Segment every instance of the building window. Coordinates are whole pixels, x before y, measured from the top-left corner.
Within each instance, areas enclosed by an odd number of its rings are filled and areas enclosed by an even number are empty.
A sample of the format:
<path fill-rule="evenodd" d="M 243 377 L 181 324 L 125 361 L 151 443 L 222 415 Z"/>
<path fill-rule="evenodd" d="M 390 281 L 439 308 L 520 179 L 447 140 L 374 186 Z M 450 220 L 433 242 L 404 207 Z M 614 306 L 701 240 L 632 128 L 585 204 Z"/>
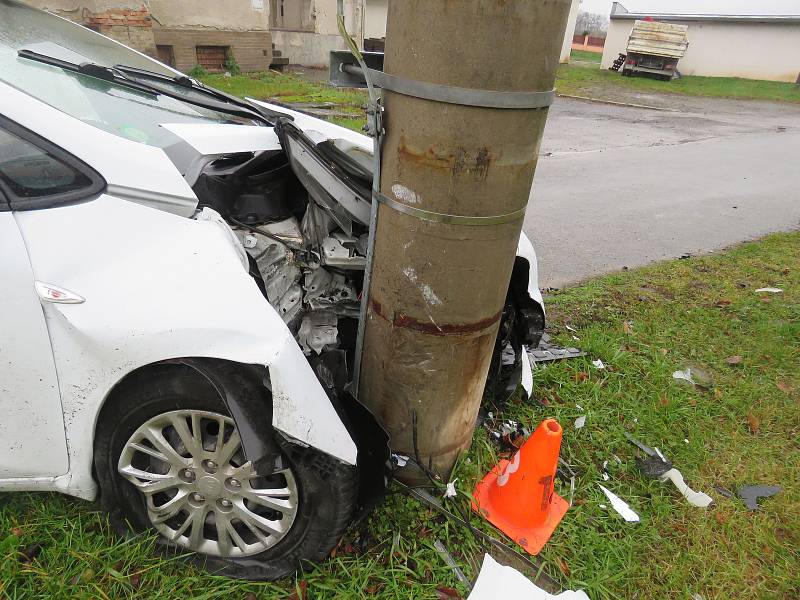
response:
<path fill-rule="evenodd" d="M 176 66 L 175 65 L 174 47 L 171 45 L 157 45 L 156 47 L 159 61 L 172 67 Z"/>
<path fill-rule="evenodd" d="M 300 31 L 314 31 L 314 20 L 311 0 L 270 0 L 270 14 L 271 28 L 279 30 Z"/>
<path fill-rule="evenodd" d="M 229 47 L 223 46 L 196 46 L 197 63 L 209 72 L 221 72 L 225 70 L 225 65 L 229 51 Z"/>

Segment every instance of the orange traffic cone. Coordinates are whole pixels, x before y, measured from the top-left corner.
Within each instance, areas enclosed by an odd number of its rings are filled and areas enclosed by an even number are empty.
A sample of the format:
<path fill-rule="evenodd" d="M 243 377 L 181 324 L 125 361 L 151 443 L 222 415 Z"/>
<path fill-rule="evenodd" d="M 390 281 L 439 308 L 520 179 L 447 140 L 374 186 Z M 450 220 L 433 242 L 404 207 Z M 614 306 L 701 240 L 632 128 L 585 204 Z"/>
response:
<path fill-rule="evenodd" d="M 548 540 L 568 509 L 568 503 L 554 492 L 554 480 L 556 472 L 563 429 L 555 419 L 545 419 L 509 462 L 504 459 L 479 482 L 473 494 L 474 501 L 472 507 L 531 554 L 537 554 Z"/>

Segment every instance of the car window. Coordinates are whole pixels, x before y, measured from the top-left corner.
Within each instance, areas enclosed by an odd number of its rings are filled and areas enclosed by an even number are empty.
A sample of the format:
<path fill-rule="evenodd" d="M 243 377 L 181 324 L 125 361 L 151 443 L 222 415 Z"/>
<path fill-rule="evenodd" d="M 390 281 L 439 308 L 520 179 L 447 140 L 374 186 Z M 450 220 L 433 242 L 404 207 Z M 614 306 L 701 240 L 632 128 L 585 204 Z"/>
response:
<path fill-rule="evenodd" d="M 154 61 L 82 27 L 43 12 L 12 4 L 3 7 L 0 17 L 0 80 L 70 115 L 96 127 L 132 141 L 164 148 L 179 141 L 178 137 L 161 127 L 161 123 L 242 123 L 248 120 L 188 104 L 161 94 L 142 92 L 126 86 L 19 57 L 18 51 L 24 49 L 39 51 L 75 62 L 92 62 L 107 66 L 122 64 L 147 69 L 172 76 L 173 72 Z"/>
<path fill-rule="evenodd" d="M 42 140 L 35 140 L 35 135 L 4 119 L 0 119 L 0 192 L 7 197 L 9 207 L 13 210 L 26 210 L 49 207 L 86 198 L 99 192 L 105 185 L 99 175 L 82 163 L 62 150 Z"/>

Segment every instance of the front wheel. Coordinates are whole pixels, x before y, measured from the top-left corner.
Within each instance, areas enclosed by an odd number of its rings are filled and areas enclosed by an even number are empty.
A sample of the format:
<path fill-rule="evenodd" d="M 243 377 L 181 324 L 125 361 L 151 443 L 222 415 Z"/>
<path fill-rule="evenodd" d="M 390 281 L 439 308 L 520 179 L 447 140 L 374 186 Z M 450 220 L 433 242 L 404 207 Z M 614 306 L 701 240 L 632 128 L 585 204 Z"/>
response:
<path fill-rule="evenodd" d="M 245 460 L 237 428 L 217 393 L 189 371 L 176 366 L 168 375 L 141 380 L 115 394 L 99 419 L 95 444 L 95 463 L 103 504 L 120 528 L 126 521 L 136 530 L 150 529 L 157 533 L 165 546 L 187 552 L 188 557 L 216 574 L 249 579 L 276 579 L 290 574 L 302 560 L 319 561 L 326 557 L 346 527 L 353 512 L 357 491 L 356 470 L 312 448 L 302 448 L 277 437 L 284 455 L 284 469 L 266 476 L 256 474 L 250 462 Z"/>

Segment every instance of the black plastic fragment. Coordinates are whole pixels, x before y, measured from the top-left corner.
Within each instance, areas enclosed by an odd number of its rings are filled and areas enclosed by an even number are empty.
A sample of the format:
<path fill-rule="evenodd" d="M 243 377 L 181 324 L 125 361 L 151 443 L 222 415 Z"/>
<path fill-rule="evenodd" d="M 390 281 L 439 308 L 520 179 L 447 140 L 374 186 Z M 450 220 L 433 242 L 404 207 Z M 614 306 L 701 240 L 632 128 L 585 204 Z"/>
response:
<path fill-rule="evenodd" d="M 749 510 L 754 511 L 759 509 L 758 499 L 763 498 L 770 497 L 782 491 L 781 485 L 750 485 L 741 487 L 737 490 L 737 494 L 745 503 Z"/>

